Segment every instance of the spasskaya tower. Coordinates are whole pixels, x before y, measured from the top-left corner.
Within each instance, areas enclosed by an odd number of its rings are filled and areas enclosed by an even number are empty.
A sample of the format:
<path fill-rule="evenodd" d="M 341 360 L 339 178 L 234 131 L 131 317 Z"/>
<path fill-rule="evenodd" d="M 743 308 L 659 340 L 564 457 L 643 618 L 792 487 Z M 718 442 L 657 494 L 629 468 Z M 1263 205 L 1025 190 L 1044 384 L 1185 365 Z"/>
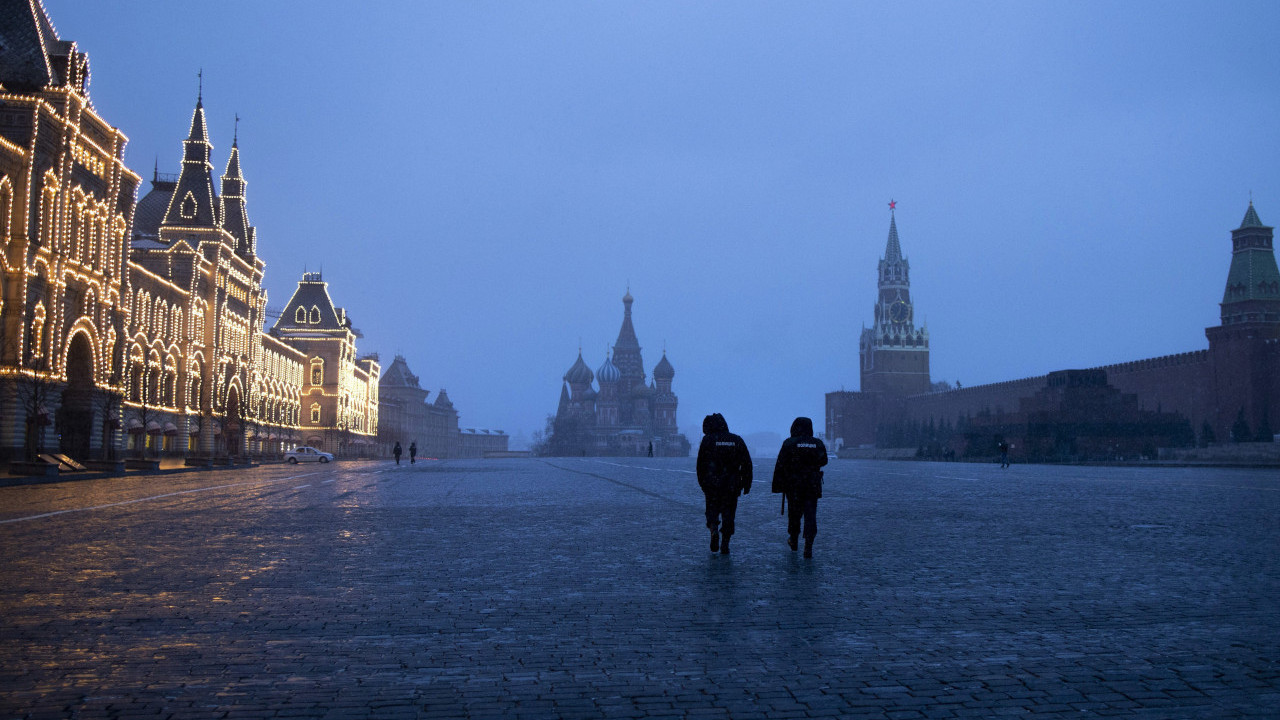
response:
<path fill-rule="evenodd" d="M 909 263 L 902 253 L 896 226 L 895 202 L 890 202 L 891 220 L 885 253 L 878 266 L 878 297 L 874 309 L 873 326 L 863 328 L 860 340 L 860 383 L 862 392 L 881 392 L 901 396 L 925 393 L 930 389 L 928 332 L 925 328 L 914 326 L 914 307 L 910 294 Z"/>

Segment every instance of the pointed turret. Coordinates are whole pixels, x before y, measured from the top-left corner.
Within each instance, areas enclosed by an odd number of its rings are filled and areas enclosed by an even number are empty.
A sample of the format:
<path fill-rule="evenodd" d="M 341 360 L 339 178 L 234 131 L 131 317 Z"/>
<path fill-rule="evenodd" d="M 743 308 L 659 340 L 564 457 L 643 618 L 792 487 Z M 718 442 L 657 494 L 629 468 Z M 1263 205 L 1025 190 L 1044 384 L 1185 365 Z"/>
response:
<path fill-rule="evenodd" d="M 221 226 L 213 180 L 213 168 L 210 162 L 212 148 L 207 135 L 202 99 L 198 99 L 194 113 L 188 139 L 184 141 L 184 155 L 180 175 L 163 221 L 161 225 L 186 228 L 215 229 Z"/>
<path fill-rule="evenodd" d="M 1232 231 L 1233 252 L 1221 308 L 1222 326 L 1247 322 L 1280 322 L 1280 272 L 1277 268 L 1273 245 L 1273 228 L 1263 225 L 1251 201 L 1240 227 Z"/>
<path fill-rule="evenodd" d="M 1251 200 L 1239 229 L 1254 227 L 1265 227 L 1260 220 Z"/>
<path fill-rule="evenodd" d="M 897 262 L 903 260 L 896 224 L 896 217 L 891 209 L 891 221 L 884 259 L 887 262 Z"/>
<path fill-rule="evenodd" d="M 644 374 L 641 350 L 632 320 L 632 306 L 634 299 L 630 293 L 629 287 L 622 300 L 624 307 L 624 316 L 617 340 L 614 345 L 613 363 L 619 370 L 627 388 L 633 385 L 643 384 Z"/>
<path fill-rule="evenodd" d="M 903 255 L 896 223 L 895 202 L 890 201 L 891 218 L 885 252 L 878 265 L 878 290 L 871 327 L 864 326 L 859 342 L 861 369 L 861 389 L 865 392 L 887 392 L 900 395 L 917 394 L 929 389 L 928 361 L 928 335 L 926 330 L 916 327 L 914 320 L 914 306 L 910 289 L 909 262 Z"/>
<path fill-rule="evenodd" d="M 222 194 L 221 203 L 223 226 L 235 239 L 237 253 L 246 258 L 252 257 L 255 252 L 255 230 L 248 222 L 245 198 L 245 189 L 247 184 L 241 173 L 238 145 L 238 129 L 237 136 L 234 140 L 226 172 L 222 177 Z"/>

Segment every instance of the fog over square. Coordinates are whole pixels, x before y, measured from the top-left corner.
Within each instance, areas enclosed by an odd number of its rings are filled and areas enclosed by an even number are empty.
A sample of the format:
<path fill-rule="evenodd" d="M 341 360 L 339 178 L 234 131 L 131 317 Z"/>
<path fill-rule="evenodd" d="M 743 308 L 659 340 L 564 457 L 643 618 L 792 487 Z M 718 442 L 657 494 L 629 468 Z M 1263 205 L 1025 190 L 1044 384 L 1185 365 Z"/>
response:
<path fill-rule="evenodd" d="M 903 254 L 910 260 L 916 320 L 930 331 L 932 377 L 968 386 L 1205 348 L 1204 328 L 1216 324 L 1234 228 L 1252 199 L 1264 224 L 1280 219 L 1280 141 L 1274 127 L 1280 104 L 1280 9 L 1270 3 L 1072 4 L 602 3 L 221 3 L 203 6 L 153 1 L 122 4 L 46 0 L 54 25 L 92 58 L 94 107 L 129 136 L 126 163 L 141 175 L 177 172 L 201 73 L 215 168 L 225 167 L 235 129 L 272 307 L 285 304 L 304 271 L 319 271 L 363 335 L 359 351 L 404 356 L 432 395 L 446 387 L 468 427 L 498 428 L 528 439 L 555 410 L 562 377 L 581 351 L 588 366 L 598 367 L 618 334 L 628 287 L 647 373 L 668 351 L 682 427 L 694 439 L 703 414 L 722 412 L 736 433 L 784 432 L 796 415 L 822 418 L 824 392 L 858 388 L 858 333 L 872 321 L 877 261 L 884 254 L 893 199 Z"/>

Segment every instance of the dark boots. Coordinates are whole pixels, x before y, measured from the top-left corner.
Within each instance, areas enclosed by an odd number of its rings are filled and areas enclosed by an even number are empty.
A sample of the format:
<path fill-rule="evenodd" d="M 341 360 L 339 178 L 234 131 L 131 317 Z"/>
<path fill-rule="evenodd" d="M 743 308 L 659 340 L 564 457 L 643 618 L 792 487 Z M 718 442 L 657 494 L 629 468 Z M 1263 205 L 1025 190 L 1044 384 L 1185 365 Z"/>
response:
<path fill-rule="evenodd" d="M 805 543 L 803 555 L 804 558 L 813 558 L 813 538 L 806 538 Z"/>
<path fill-rule="evenodd" d="M 710 551 L 714 553 L 720 550 L 719 533 L 715 528 L 711 529 L 710 544 Z"/>
<path fill-rule="evenodd" d="M 720 541 L 720 553 L 723 555 L 728 555 L 730 552 L 729 544 L 730 540 L 730 535 L 724 534 Z"/>
<path fill-rule="evenodd" d="M 790 535 L 787 542 L 790 550 L 795 551 L 798 549 L 798 535 Z"/>

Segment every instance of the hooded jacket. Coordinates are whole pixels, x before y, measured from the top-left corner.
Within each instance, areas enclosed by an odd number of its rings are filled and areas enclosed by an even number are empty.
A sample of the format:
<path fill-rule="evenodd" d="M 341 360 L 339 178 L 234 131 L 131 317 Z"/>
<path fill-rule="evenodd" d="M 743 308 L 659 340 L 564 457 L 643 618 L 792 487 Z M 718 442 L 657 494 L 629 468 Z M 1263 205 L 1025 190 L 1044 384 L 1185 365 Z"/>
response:
<path fill-rule="evenodd" d="M 820 468 L 828 463 L 827 451 L 823 442 L 813 436 L 812 421 L 806 417 L 797 417 L 791 427 L 791 437 L 784 441 L 778 455 L 773 477 L 772 492 L 817 498 L 821 498 L 823 473 Z"/>
<path fill-rule="evenodd" d="M 721 414 L 715 413 L 705 417 L 703 423 L 704 436 L 699 449 L 696 466 L 698 482 L 704 493 L 715 492 L 731 493 L 736 496 L 739 492 L 749 493 L 753 480 L 752 463 L 747 446 L 740 436 L 729 432 L 727 422 Z"/>

